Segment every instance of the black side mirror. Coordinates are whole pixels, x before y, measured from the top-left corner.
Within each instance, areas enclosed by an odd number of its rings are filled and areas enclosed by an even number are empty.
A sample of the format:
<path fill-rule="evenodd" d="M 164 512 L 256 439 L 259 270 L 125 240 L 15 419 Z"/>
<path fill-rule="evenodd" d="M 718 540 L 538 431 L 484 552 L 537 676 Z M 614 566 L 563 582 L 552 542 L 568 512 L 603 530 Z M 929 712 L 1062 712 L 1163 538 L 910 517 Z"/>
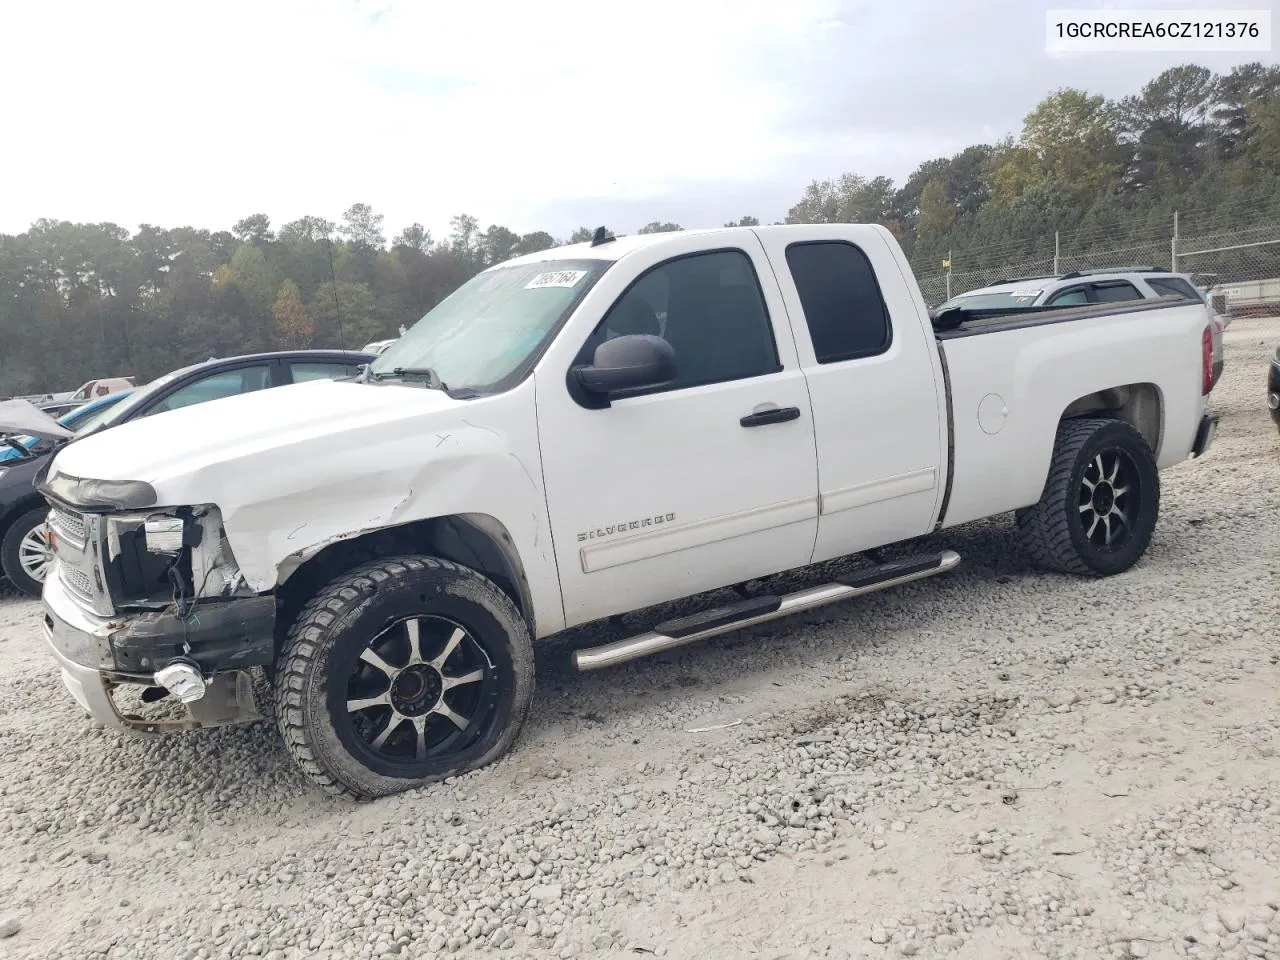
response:
<path fill-rule="evenodd" d="M 676 357 L 672 346 L 660 336 L 638 334 L 621 336 L 604 342 L 596 349 L 592 364 L 575 368 L 574 372 L 579 385 L 589 395 L 605 398 L 617 392 L 661 385 L 674 379 L 677 371 Z"/>

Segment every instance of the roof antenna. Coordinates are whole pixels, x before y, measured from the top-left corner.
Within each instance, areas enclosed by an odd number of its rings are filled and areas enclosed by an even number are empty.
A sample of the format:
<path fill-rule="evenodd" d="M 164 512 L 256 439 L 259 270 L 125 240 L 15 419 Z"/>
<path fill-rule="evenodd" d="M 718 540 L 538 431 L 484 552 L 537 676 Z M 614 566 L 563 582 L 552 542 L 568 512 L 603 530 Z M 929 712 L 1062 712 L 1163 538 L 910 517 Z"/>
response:
<path fill-rule="evenodd" d="M 607 232 L 606 227 L 602 225 L 595 230 L 591 244 L 592 248 L 617 239 Z"/>
<path fill-rule="evenodd" d="M 345 340 L 343 330 L 342 314 L 338 294 L 332 242 L 327 235 L 325 238 L 327 246 L 333 294 L 339 337 L 340 349 L 345 350 Z"/>

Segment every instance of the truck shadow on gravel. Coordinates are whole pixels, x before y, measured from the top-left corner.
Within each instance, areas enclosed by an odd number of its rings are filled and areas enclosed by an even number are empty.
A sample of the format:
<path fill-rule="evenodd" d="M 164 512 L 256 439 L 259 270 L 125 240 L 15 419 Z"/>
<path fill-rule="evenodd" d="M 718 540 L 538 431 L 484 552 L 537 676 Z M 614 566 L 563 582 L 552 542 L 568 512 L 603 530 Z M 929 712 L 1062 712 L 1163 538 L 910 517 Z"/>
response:
<path fill-rule="evenodd" d="M 695 604 L 685 601 L 629 615 L 623 625 L 604 623 L 577 629 L 538 645 L 536 653 L 537 694 L 523 735 L 507 757 L 464 778 L 477 786 L 503 780 L 572 741 L 571 754 L 617 742 L 641 744 L 653 730 L 675 729 L 709 716 L 776 705 L 778 714 L 799 717 L 807 730 L 821 726 L 822 683 L 843 684 L 849 696 L 871 695 L 855 669 L 835 669 L 851 660 L 910 654 L 914 636 L 946 632 L 957 620 L 969 622 L 978 610 L 1006 620 L 1008 631 L 1035 630 L 1036 595 L 1061 597 L 1064 590 L 1086 594 L 1092 587 L 1084 580 L 1040 573 L 1019 552 L 1011 516 L 979 522 L 894 548 L 892 557 L 943 547 L 958 550 L 964 561 L 953 573 L 718 637 L 597 673 L 576 673 L 569 661 L 572 651 L 643 631 L 652 623 L 689 611 Z M 88 791 L 74 817 L 84 824 L 119 818 L 143 826 L 163 822 L 232 824 L 286 808 L 304 815 L 318 807 L 345 810 L 349 805 L 320 796 L 297 771 L 282 747 L 273 721 L 146 741 L 95 728 L 67 700 L 55 672 L 51 669 L 16 680 L 0 679 L 0 772 L 16 781 L 28 764 L 57 768 L 62 782 L 109 784 L 108 790 Z M 1172 497 L 1150 552 L 1133 573 L 1153 563 L 1185 570 L 1206 546 L 1202 512 Z M 822 582 L 864 561 L 842 560 L 782 575 L 769 588 L 787 592 Z M 30 799 L 51 806 L 30 812 L 41 823 L 56 824 L 70 816 L 51 798 Z M 1108 602 L 1120 602 L 1136 588 L 1131 574 L 1110 581 Z M 0 617 L 25 605 L 19 597 L 11 604 L 0 584 Z M 54 721 L 30 725 L 18 721 L 36 713 Z M 1026 612 L 1020 622 L 1012 613 L 1014 602 Z M 1230 531 L 1222 528 L 1214 539 L 1230 540 Z M 564 773 L 576 764 L 566 756 Z"/>
<path fill-rule="evenodd" d="M 947 539 L 965 551 L 967 563 L 950 576 L 902 588 L 895 594 L 875 595 L 823 611 L 736 633 L 600 673 L 577 674 L 567 662 L 572 650 L 620 637 L 615 626 L 599 624 L 579 629 L 538 645 L 535 657 L 538 689 L 526 730 L 508 760 L 519 765 L 536 742 L 558 738 L 582 726 L 619 733 L 634 719 L 656 723 L 655 710 L 667 721 L 724 691 L 759 667 L 785 667 L 854 647 L 867 647 L 878 631 L 920 623 L 922 612 L 937 607 L 926 621 L 945 615 L 946 595 L 973 591 L 980 580 L 991 579 L 992 567 L 1019 573 L 1022 562 L 1001 559 L 1010 554 L 1011 535 L 1002 525 L 988 523 L 973 531 L 954 533 Z M 51 664 L 48 668 L 0 680 L 0 768 L 15 776 L 24 764 L 56 765 L 71 779 L 110 783 L 120 796 L 153 794 L 156 780 L 168 781 L 166 793 L 210 814 L 301 799 L 323 800 L 294 769 L 269 719 L 243 727 L 201 731 L 152 741 L 95 728 L 68 699 Z M 796 589 L 825 580 L 851 563 L 833 563 L 787 575 L 774 589 Z M 39 608 L 0 582 L 0 618 Z M 638 630 L 645 617 L 658 620 L 692 607 L 678 602 L 627 618 L 626 627 Z M 840 627 L 850 619 L 867 624 L 851 637 Z M 31 726 L 20 719 L 42 716 L 47 720 Z"/>

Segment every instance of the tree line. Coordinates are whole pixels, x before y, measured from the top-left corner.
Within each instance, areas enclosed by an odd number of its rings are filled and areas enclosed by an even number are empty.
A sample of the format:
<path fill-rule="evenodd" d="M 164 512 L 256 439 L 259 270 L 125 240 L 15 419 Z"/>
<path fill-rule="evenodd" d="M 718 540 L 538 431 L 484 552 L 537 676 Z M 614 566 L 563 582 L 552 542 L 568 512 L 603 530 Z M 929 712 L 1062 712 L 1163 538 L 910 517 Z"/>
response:
<path fill-rule="evenodd" d="M 39 220 L 21 235 L 0 235 L 0 396 L 68 390 L 93 377 L 135 375 L 140 383 L 178 366 L 216 356 L 305 346 L 359 346 L 397 334 L 476 272 L 514 256 L 591 238 L 594 227 L 583 227 L 561 240 L 543 231 L 522 234 L 460 214 L 441 239 L 416 222 L 388 240 L 382 214 L 356 202 L 336 222 L 310 215 L 274 228 L 267 214 L 251 214 L 225 230 L 143 225 L 133 233 L 116 225 Z M 850 172 L 832 180 L 812 181 L 784 219 L 790 223 L 839 222 L 880 223 L 893 231 L 919 270 L 934 269 L 949 254 L 975 266 L 1052 256 L 1054 231 L 1072 231 L 1116 241 L 1164 234 L 1176 209 L 1212 226 L 1230 225 L 1234 211 L 1280 224 L 1280 67 L 1251 63 L 1219 75 L 1192 63 L 1166 70 L 1130 96 L 1114 100 L 1069 87 L 1051 92 L 1026 116 L 1020 135 L 925 161 L 902 183 Z M 681 230 L 680 224 L 654 221 L 640 233 Z M 1279 244 L 1258 255 L 1276 259 L 1273 275 L 1280 274 Z M 760 224 L 750 215 L 725 226 Z"/>
<path fill-rule="evenodd" d="M 1221 75 L 1191 63 L 1164 71 L 1131 95 L 1115 100 L 1070 87 L 1051 92 L 1025 117 L 1021 134 L 994 144 L 975 144 L 952 156 L 926 160 L 898 187 L 887 178 L 846 174 L 838 179 L 811 183 L 787 217 L 788 222 L 877 222 L 889 227 L 919 270 L 936 273 L 947 256 L 971 269 L 1053 257 L 1055 234 L 1121 248 L 1170 237 L 1175 211 L 1182 215 L 1181 232 L 1228 233 L 1263 223 L 1280 229 L 1280 67 L 1250 62 Z M 1249 270 L 1280 276 L 1279 244 L 1249 257 Z M 1195 261 L 1197 270 L 1215 270 L 1226 280 L 1242 259 L 1224 255 Z"/>

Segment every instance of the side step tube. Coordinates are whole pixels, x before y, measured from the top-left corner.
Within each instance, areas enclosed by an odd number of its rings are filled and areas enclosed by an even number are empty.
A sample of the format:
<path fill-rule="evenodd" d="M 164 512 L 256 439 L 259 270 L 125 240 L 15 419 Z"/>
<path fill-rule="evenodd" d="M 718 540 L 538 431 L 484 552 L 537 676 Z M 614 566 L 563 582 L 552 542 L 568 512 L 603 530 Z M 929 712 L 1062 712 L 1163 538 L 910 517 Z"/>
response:
<path fill-rule="evenodd" d="M 572 657 L 575 668 L 580 671 L 601 669 L 736 630 L 940 574 L 954 569 L 962 558 L 953 551 L 944 551 L 940 555 L 886 564 L 842 578 L 845 582 L 833 582 L 779 597 L 761 597 L 661 624 L 652 631 L 612 643 L 575 651 Z M 706 624 L 700 629 L 693 628 L 695 624 Z"/>

